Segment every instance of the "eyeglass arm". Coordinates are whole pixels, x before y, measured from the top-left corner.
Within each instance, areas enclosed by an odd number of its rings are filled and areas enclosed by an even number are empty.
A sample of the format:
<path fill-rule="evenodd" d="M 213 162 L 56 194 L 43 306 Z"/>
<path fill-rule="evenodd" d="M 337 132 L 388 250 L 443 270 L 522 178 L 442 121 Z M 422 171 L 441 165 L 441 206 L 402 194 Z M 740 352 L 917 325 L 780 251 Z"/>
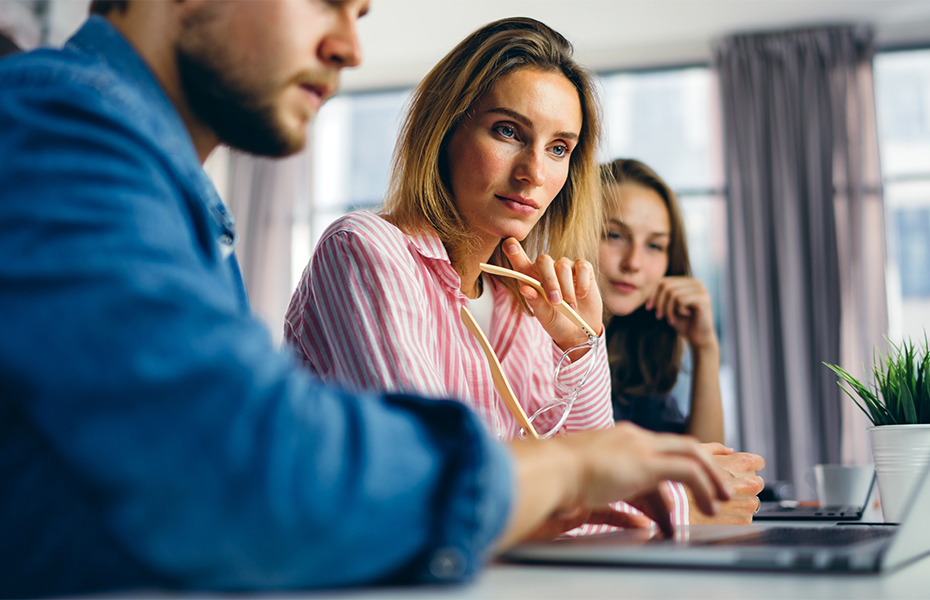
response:
<path fill-rule="evenodd" d="M 494 384 L 505 404 L 520 426 L 534 439 L 539 439 L 539 436 L 516 397 L 505 375 L 498 359 L 486 336 L 466 306 L 462 306 L 460 312 L 461 319 L 467 328 L 477 340 L 485 354 L 491 371 Z"/>
<path fill-rule="evenodd" d="M 540 282 L 533 278 L 516 271 L 499 266 L 481 263 L 480 268 L 485 272 L 495 275 L 513 278 L 533 288 L 541 295 L 545 298 L 546 294 Z M 581 316 L 570 306 L 566 302 L 561 302 L 553 307 L 566 317 L 583 331 L 588 336 L 595 339 L 599 337 L 593 328 L 589 326 Z"/>

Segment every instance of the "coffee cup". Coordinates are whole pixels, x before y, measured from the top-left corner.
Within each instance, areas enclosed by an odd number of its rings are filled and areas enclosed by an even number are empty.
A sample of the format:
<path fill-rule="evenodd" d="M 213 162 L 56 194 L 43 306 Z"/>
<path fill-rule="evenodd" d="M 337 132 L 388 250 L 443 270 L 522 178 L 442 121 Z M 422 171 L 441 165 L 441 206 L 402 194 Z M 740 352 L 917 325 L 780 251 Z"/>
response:
<path fill-rule="evenodd" d="M 850 466 L 834 464 L 818 464 L 813 467 L 813 473 L 818 503 L 823 506 L 863 506 L 866 502 L 874 475 L 874 466 Z"/>

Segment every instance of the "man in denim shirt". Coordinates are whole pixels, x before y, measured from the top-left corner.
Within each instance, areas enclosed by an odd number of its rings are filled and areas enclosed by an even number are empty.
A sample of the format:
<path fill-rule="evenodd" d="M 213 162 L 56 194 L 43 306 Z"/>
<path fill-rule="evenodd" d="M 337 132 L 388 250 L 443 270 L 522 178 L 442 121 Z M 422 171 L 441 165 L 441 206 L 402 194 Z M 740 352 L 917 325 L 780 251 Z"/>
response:
<path fill-rule="evenodd" d="M 339 69 L 360 62 L 355 22 L 367 9 L 368 0 L 185 1 L 179 2 L 94 2 L 94 15 L 63 49 L 31 52 L 0 61 L 0 490 L 0 596 L 25 596 L 146 587 L 251 590 L 459 580 L 473 575 L 493 551 L 535 532 L 554 533 L 578 517 L 630 523 L 597 507 L 639 493 L 639 505 L 668 529 L 660 481 L 671 477 L 691 485 L 704 511 L 726 496 L 719 476 L 693 441 L 673 436 L 654 436 L 630 427 L 542 444 L 498 445 L 462 404 L 405 397 L 350 394 L 315 383 L 272 347 L 267 331 L 251 316 L 233 252 L 234 227 L 200 164 L 220 141 L 262 155 L 283 156 L 303 147 L 307 122 L 336 87 Z"/>

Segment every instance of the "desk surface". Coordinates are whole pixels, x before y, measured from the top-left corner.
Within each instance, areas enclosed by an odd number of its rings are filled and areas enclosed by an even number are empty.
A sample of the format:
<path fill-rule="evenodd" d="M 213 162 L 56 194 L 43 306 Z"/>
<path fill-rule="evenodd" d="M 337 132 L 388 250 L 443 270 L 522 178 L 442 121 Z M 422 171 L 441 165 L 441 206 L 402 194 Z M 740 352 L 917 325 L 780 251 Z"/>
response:
<path fill-rule="evenodd" d="M 322 597 L 349 600 L 453 599 L 458 600 L 541 600 L 551 598 L 571 599 L 575 598 L 680 599 L 685 598 L 719 600 L 755 598 L 788 599 L 903 599 L 930 598 L 930 556 L 889 574 L 862 575 L 855 574 L 760 573 L 711 570 L 661 569 L 547 566 L 494 564 L 475 582 L 469 585 L 444 588 L 407 588 L 332 592 L 328 594 L 305 594 L 306 598 Z"/>
<path fill-rule="evenodd" d="M 475 582 L 465 585 L 442 587 L 431 586 L 261 594 L 261 599 L 416 600 L 525 600 L 609 598 L 668 600 L 693 599 L 721 600 L 770 599 L 905 599 L 930 598 L 930 555 L 903 568 L 887 574 L 844 574 L 768 573 L 707 570 L 540 566 L 493 564 Z M 133 594 L 132 600 L 180 598 L 177 594 Z M 247 600 L 248 595 L 237 594 L 228 596 L 232 600 Z M 210 600 L 221 600 L 221 594 L 208 594 Z"/>

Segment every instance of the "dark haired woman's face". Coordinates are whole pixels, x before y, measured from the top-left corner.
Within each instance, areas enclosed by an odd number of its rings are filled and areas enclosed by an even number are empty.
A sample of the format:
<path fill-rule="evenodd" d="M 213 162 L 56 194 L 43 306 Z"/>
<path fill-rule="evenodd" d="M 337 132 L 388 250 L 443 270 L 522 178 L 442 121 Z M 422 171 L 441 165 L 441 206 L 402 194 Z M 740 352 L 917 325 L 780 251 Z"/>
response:
<path fill-rule="evenodd" d="M 668 250 L 671 239 L 671 229 L 669 211 L 663 198 L 653 189 L 638 184 L 611 185 L 606 192 L 616 209 L 608 218 L 607 228 L 600 245 L 599 260 L 599 281 L 603 300 L 607 309 L 614 315 L 626 315 L 635 311 L 649 299 L 668 270 L 669 260 Z"/>
<path fill-rule="evenodd" d="M 457 206 L 476 232 L 488 246 L 494 246 L 503 238 L 512 236 L 520 240 L 524 239 L 563 187 L 569 174 L 570 157 L 578 142 L 582 126 L 582 111 L 578 94 L 572 83 L 561 74 L 526 68 L 504 75 L 471 109 L 468 116 L 455 130 L 449 141 L 446 158 L 453 195 Z"/>

